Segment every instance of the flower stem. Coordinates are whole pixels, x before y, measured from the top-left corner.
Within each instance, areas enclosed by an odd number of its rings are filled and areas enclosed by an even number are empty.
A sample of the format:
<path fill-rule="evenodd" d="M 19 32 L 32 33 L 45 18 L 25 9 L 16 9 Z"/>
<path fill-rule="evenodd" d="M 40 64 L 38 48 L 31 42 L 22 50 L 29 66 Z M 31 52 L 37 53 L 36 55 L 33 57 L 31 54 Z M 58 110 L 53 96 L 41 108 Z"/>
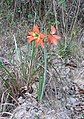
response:
<path fill-rule="evenodd" d="M 40 101 L 42 101 L 43 96 L 45 89 L 46 78 L 47 72 L 47 55 L 46 46 L 44 49 L 44 76 L 43 80 L 42 89 L 40 97 Z"/>

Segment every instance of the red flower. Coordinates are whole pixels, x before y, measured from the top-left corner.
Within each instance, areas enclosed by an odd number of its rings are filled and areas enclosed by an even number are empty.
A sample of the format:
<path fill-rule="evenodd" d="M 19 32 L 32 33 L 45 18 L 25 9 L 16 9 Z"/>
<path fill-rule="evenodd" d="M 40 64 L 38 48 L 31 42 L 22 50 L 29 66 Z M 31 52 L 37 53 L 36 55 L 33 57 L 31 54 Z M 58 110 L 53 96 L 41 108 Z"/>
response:
<path fill-rule="evenodd" d="M 42 46 L 43 49 L 44 47 L 44 38 L 47 36 L 45 34 L 41 33 L 39 28 L 37 24 L 36 26 L 33 27 L 33 31 L 28 33 L 27 39 L 28 37 L 28 41 L 30 44 L 33 40 L 34 41 L 36 42 L 36 46 L 40 46 L 38 45 Z"/>
<path fill-rule="evenodd" d="M 50 44 L 52 44 L 57 45 L 61 37 L 57 35 L 56 34 L 57 29 L 53 26 L 51 26 L 51 31 L 49 35 L 48 36 L 48 40 Z"/>

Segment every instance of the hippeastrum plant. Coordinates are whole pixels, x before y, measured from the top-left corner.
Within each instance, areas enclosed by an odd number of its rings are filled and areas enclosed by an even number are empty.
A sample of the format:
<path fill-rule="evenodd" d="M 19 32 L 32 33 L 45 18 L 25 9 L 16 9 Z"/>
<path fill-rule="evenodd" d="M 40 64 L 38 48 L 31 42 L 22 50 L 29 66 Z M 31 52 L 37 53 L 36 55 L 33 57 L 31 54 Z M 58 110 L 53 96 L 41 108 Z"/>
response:
<path fill-rule="evenodd" d="M 44 75 L 40 78 L 39 82 L 38 95 L 38 100 L 41 101 L 42 101 L 43 95 L 45 90 L 46 76 L 47 72 L 46 74 L 47 70 L 47 55 L 46 46 L 46 42 L 44 40 L 46 37 L 46 41 L 50 44 L 52 44 L 57 45 L 61 37 L 57 35 L 56 36 L 57 29 L 53 26 L 51 26 L 51 29 L 50 34 L 47 35 L 43 33 L 41 33 L 40 28 L 39 29 L 38 25 L 36 25 L 32 28 L 34 29 L 30 32 L 28 32 L 27 41 L 30 43 L 34 41 L 35 41 L 37 47 L 40 46 L 43 48 L 44 52 Z M 34 48 L 33 51 L 35 52 Z"/>

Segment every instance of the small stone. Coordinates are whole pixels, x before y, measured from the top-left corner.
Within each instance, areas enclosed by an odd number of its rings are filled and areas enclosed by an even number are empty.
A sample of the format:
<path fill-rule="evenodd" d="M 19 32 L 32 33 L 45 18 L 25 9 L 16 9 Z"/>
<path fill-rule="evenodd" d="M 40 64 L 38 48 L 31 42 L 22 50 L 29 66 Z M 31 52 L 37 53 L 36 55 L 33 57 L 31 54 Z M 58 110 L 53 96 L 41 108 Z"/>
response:
<path fill-rule="evenodd" d="M 75 98 L 71 97 L 67 99 L 68 104 L 71 105 L 75 105 L 76 101 L 77 102 Z"/>
<path fill-rule="evenodd" d="M 81 106 L 77 106 L 73 109 L 75 109 L 75 111 L 81 112 L 82 110 Z"/>
<path fill-rule="evenodd" d="M 24 101 L 26 100 L 21 97 L 19 97 L 18 100 L 21 105 L 23 102 L 26 102 Z"/>

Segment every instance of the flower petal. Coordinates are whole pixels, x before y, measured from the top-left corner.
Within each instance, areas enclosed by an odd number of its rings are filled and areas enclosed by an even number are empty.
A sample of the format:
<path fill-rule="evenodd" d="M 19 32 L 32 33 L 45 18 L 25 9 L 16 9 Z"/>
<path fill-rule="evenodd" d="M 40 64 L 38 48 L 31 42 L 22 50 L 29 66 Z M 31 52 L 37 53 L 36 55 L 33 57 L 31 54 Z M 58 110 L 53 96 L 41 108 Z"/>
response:
<path fill-rule="evenodd" d="M 57 29 L 53 26 L 51 26 L 51 33 L 52 35 L 56 33 Z"/>
<path fill-rule="evenodd" d="M 61 37 L 57 35 L 54 35 L 52 36 L 59 40 L 61 39 Z"/>
<path fill-rule="evenodd" d="M 37 38 L 36 43 L 37 48 L 39 45 L 43 48 L 44 48 L 44 44 L 43 39 L 38 39 Z"/>
<path fill-rule="evenodd" d="M 58 44 L 59 39 L 55 38 L 54 35 L 49 35 L 48 38 L 49 43 L 56 45 Z"/>
<path fill-rule="evenodd" d="M 35 32 L 28 32 L 28 35 L 33 36 L 33 33 Z"/>
<path fill-rule="evenodd" d="M 38 25 L 35 25 L 33 28 L 33 32 L 38 33 L 40 32 Z"/>
<path fill-rule="evenodd" d="M 35 40 L 33 36 L 27 36 L 28 40 L 29 43 L 33 41 L 34 40 Z"/>
<path fill-rule="evenodd" d="M 46 35 L 41 33 L 40 34 L 40 38 L 43 39 L 47 36 Z"/>

